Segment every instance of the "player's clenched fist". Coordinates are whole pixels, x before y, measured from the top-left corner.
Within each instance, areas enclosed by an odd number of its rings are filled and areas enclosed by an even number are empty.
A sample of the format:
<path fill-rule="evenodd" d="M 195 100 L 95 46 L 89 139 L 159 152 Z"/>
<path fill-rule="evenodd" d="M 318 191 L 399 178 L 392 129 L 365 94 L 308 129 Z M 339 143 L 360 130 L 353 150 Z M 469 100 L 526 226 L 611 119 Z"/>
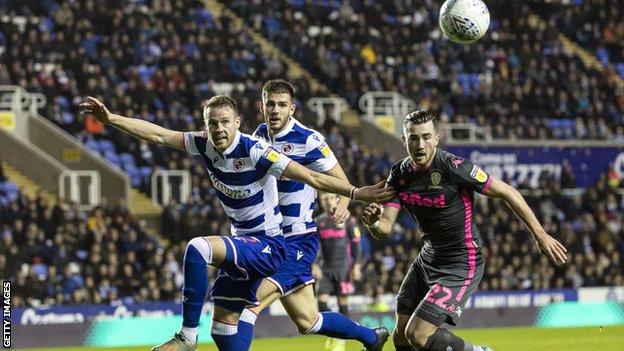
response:
<path fill-rule="evenodd" d="M 362 221 L 369 226 L 380 220 L 382 218 L 384 207 L 377 203 L 371 203 L 370 205 L 365 208 L 362 218 Z"/>

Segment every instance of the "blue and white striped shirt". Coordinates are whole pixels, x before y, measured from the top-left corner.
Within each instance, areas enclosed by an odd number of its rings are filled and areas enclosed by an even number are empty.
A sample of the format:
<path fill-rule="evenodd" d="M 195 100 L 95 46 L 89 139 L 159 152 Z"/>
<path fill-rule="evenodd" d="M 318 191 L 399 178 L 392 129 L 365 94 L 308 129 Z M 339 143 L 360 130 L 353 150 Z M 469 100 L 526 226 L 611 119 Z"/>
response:
<path fill-rule="evenodd" d="M 230 217 L 232 225 L 232 235 L 268 235 L 273 236 L 283 234 L 280 226 L 282 219 L 279 209 L 276 179 L 279 179 L 289 163 L 290 159 L 276 151 L 263 141 L 237 131 L 235 138 L 229 148 L 221 153 L 214 146 L 208 137 L 207 132 L 194 132 L 184 133 L 185 148 L 189 153 L 201 156 L 203 160 L 217 194 L 226 214 Z"/>
<path fill-rule="evenodd" d="M 253 135 L 269 142 L 271 146 L 294 161 L 315 171 L 325 173 L 336 166 L 337 160 L 322 135 L 318 132 L 305 126 L 293 117 L 291 117 L 285 129 L 270 138 L 266 123 L 260 124 Z M 278 180 L 277 185 L 279 193 L 279 207 L 283 217 L 282 228 L 285 236 L 299 235 L 316 231 L 316 224 L 312 217 L 316 204 L 317 193 L 315 189 L 306 184 L 290 180 Z"/>

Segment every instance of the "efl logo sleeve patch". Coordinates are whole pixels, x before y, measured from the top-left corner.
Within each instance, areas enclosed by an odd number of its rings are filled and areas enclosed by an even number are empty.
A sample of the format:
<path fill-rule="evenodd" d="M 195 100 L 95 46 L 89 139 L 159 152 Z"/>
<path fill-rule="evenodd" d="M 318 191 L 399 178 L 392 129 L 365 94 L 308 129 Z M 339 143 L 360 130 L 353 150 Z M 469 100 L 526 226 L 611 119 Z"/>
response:
<path fill-rule="evenodd" d="M 326 142 L 325 142 L 318 148 L 320 152 L 321 152 L 324 157 L 328 157 L 331 153 L 331 149 L 330 148 Z"/>
<path fill-rule="evenodd" d="M 470 174 L 471 177 L 480 183 L 484 183 L 486 182 L 488 177 L 487 173 L 480 168 L 478 166 L 474 165 Z"/>
<path fill-rule="evenodd" d="M 273 163 L 276 163 L 280 161 L 281 157 L 280 153 L 271 148 L 268 148 L 266 152 L 264 153 L 263 157 L 269 161 Z"/>

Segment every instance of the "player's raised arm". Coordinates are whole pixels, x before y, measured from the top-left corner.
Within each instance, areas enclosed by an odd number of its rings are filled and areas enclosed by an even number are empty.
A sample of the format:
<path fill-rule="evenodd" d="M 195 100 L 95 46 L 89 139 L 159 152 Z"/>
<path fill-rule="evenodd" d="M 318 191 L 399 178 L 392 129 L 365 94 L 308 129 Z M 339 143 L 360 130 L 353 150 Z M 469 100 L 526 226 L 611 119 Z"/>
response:
<path fill-rule="evenodd" d="M 295 162 L 290 162 L 283 173 L 284 177 L 305 183 L 321 191 L 328 192 L 340 195 L 364 202 L 384 202 L 394 197 L 395 193 L 393 188 L 385 186 L 385 180 L 374 185 L 362 187 L 358 188 L 352 185 L 347 181 L 310 170 Z"/>
<path fill-rule="evenodd" d="M 387 204 L 386 206 L 376 203 L 370 204 L 364 211 L 364 213 L 361 219 L 367 227 L 373 237 L 379 240 L 385 239 L 391 234 L 392 228 L 399 214 L 400 206 L 394 206 L 393 202 Z"/>
<path fill-rule="evenodd" d="M 184 137 L 182 132 L 170 130 L 144 120 L 126 117 L 111 113 L 104 104 L 98 100 L 92 97 L 87 97 L 85 101 L 79 105 L 81 115 L 91 115 L 102 123 L 113 126 L 121 130 L 138 138 L 154 143 L 177 149 L 184 150 Z"/>
<path fill-rule="evenodd" d="M 567 259 L 566 248 L 559 242 L 545 232 L 534 213 L 526 202 L 521 194 L 515 188 L 500 180 L 492 178 L 491 184 L 483 194 L 489 197 L 498 198 L 506 202 L 513 211 L 527 226 L 531 232 L 541 252 L 556 264 L 564 264 Z"/>

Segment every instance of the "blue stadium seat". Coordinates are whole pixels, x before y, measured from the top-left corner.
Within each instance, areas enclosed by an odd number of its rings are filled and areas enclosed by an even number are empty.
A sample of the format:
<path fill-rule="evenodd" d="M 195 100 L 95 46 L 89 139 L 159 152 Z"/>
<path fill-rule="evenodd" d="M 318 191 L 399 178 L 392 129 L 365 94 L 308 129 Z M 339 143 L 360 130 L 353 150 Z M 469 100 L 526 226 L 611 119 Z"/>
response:
<path fill-rule="evenodd" d="M 153 172 L 153 171 L 152 167 L 146 166 L 141 166 L 143 167 L 139 167 L 139 173 L 142 178 L 145 182 L 148 182 Z"/>
<path fill-rule="evenodd" d="M 108 151 L 111 152 L 115 152 L 115 147 L 112 141 L 105 139 L 101 140 L 100 141 L 100 148 L 101 152 L 105 152 L 104 153 Z"/>
<path fill-rule="evenodd" d="M 73 123 L 75 119 L 74 114 L 69 112 L 63 112 L 62 115 L 63 119 L 63 123 L 67 124 L 69 125 Z"/>
<path fill-rule="evenodd" d="M 88 148 L 94 151 L 99 152 L 100 152 L 100 143 L 95 140 L 91 139 L 87 139 L 84 143 L 87 147 Z"/>
<path fill-rule="evenodd" d="M 122 153 L 119 155 L 120 161 L 124 164 L 130 164 L 133 166 L 135 165 L 135 161 L 133 156 L 131 154 L 127 153 Z"/>
<path fill-rule="evenodd" d="M 121 162 L 118 154 L 113 151 L 106 150 L 108 151 L 104 151 L 104 157 L 109 161 L 114 164 L 118 166 L 121 166 Z"/>
<path fill-rule="evenodd" d="M 617 63 L 616 68 L 617 71 L 620 76 L 620 77 L 624 78 L 624 62 L 619 62 L 621 63 Z"/>
<path fill-rule="evenodd" d="M 601 47 L 597 49 L 596 54 L 598 58 L 603 65 L 608 65 L 610 61 L 609 53 L 608 52 L 604 47 Z"/>

